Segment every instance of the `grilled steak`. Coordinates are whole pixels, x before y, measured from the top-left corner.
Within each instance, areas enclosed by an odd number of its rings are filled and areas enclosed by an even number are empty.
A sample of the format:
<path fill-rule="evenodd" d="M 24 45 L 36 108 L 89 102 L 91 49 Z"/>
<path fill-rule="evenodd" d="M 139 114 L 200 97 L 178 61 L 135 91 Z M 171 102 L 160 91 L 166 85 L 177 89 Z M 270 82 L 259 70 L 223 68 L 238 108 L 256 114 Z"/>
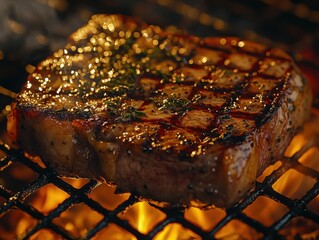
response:
<path fill-rule="evenodd" d="M 283 157 L 285 149 L 296 131 L 303 123 L 310 112 L 311 96 L 308 84 L 289 56 L 281 50 L 268 48 L 259 44 L 234 38 L 201 38 L 194 36 L 169 33 L 156 26 L 150 26 L 129 17 L 114 15 L 97 15 L 71 36 L 66 46 L 39 64 L 30 76 L 18 97 L 8 123 L 8 129 L 22 148 L 30 154 L 40 156 L 43 161 L 62 175 L 104 179 L 115 184 L 120 191 L 130 191 L 145 197 L 167 202 L 188 204 L 193 200 L 226 208 L 237 200 L 253 186 L 257 176 L 277 159 Z"/>

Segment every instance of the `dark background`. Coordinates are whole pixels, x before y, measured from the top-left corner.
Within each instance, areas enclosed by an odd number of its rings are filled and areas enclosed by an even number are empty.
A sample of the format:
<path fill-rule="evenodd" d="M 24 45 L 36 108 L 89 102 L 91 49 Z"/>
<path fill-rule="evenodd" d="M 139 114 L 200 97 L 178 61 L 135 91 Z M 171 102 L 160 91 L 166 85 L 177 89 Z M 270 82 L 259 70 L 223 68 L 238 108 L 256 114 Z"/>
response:
<path fill-rule="evenodd" d="M 167 28 L 176 27 L 184 31 L 201 36 L 235 36 L 260 42 L 270 46 L 282 47 L 291 54 L 311 81 L 315 94 L 319 93 L 319 1 L 315 0 L 260 0 L 250 1 L 246 0 L 238 1 L 225 0 L 221 1 L 189 0 L 119 0 L 115 1 L 99 0 L 90 1 L 81 0 L 0 0 L 0 85 L 15 92 L 19 91 L 28 74 L 25 69 L 27 65 L 35 65 L 51 53 L 64 45 L 68 35 L 86 23 L 93 13 L 118 13 L 130 15 L 140 19 L 150 24 L 155 24 Z M 0 108 L 10 103 L 12 99 L 0 94 Z"/>

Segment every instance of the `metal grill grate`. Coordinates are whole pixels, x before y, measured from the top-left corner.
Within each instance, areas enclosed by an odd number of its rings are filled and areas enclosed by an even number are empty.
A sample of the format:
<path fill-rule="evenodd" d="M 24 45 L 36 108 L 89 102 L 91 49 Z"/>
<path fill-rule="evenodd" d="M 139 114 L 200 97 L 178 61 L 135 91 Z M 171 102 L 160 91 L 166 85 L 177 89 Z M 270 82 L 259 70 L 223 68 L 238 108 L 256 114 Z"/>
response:
<path fill-rule="evenodd" d="M 42 167 L 41 163 L 32 161 L 25 156 L 22 150 L 10 149 L 4 140 L 0 145 L 0 233 L 0 239 L 10 239 L 14 238 L 29 239 L 46 239 L 39 234 L 44 230 L 48 230 L 51 237 L 67 239 L 104 239 L 112 235 L 103 235 L 109 229 L 118 226 L 121 230 L 117 239 L 165 239 L 165 231 L 177 227 L 184 239 L 218 239 L 222 238 L 239 239 L 253 238 L 276 239 L 292 236 L 297 239 L 314 238 L 318 237 L 319 221 L 319 169 L 315 167 L 318 163 L 319 137 L 314 134 L 304 136 L 305 145 L 291 157 L 287 157 L 274 165 L 275 170 L 264 178 L 260 178 L 255 187 L 241 202 L 226 210 L 216 209 L 199 210 L 205 220 L 197 218 L 192 219 L 191 209 L 180 207 L 166 208 L 158 204 L 144 201 L 132 194 L 113 194 L 112 188 L 93 180 L 82 180 L 80 185 L 67 179 L 59 177 L 53 170 Z M 274 4 L 274 1 L 266 0 L 257 1 L 253 6 L 249 1 L 242 1 L 238 4 L 231 1 L 216 5 L 200 1 L 196 4 L 192 1 L 148 0 L 147 5 L 150 9 L 165 10 L 160 22 L 165 25 L 165 16 L 170 16 L 170 24 L 172 18 L 191 32 L 201 35 L 235 35 L 290 49 L 294 48 L 298 51 L 292 53 L 299 64 L 314 71 L 319 72 L 319 62 L 315 59 L 309 59 L 301 51 L 306 46 L 315 51 L 315 43 L 318 39 L 319 33 L 315 33 L 311 38 L 299 39 L 298 35 L 312 31 L 318 26 L 319 19 L 318 6 L 306 5 L 300 1 L 284 1 L 280 4 Z M 276 186 L 276 181 L 292 172 L 302 178 L 307 178 L 306 184 L 296 196 Z M 53 188 L 56 193 L 53 198 L 64 193 L 59 205 L 51 206 L 47 212 L 33 204 L 32 197 L 39 197 L 39 191 L 48 187 Z M 257 205 L 257 211 L 264 211 L 261 199 L 265 202 L 279 205 L 284 210 L 271 221 L 252 215 L 250 209 Z M 266 28 L 275 24 L 273 31 L 280 32 L 290 20 L 297 24 L 296 32 L 289 35 L 290 42 L 284 42 L 280 35 L 270 36 Z M 128 218 L 126 213 L 142 203 L 156 215 L 152 217 L 146 215 L 144 221 L 140 216 Z M 82 231 L 76 232 L 69 223 L 76 225 L 76 219 L 83 219 L 83 214 L 92 214 L 97 217 Z M 73 218 L 64 224 L 57 220 L 69 212 L 75 206 L 88 206 L 85 212 L 74 211 Z M 128 14 L 141 15 L 146 22 L 153 17 L 152 11 L 141 11 L 131 8 Z M 274 9 L 278 10 L 275 20 L 267 22 L 267 14 Z M 153 224 L 146 230 L 136 223 L 135 219 L 142 225 L 150 222 L 147 218 L 153 218 Z M 0 115 L 0 128 L 4 127 L 5 123 L 1 120 L 8 110 L 3 109 Z M 295 177 L 286 183 L 292 188 L 298 184 Z M 249 19 L 256 19 L 259 14 L 261 18 L 254 26 L 249 25 Z M 230 224 L 233 228 L 231 236 L 227 235 L 224 230 Z M 211 10 L 217 7 L 225 7 L 228 13 Z M 102 198 L 97 197 L 101 187 L 107 190 Z M 240 12 L 251 17 L 235 19 Z M 106 205 L 111 197 L 117 203 L 112 206 Z M 9 214 L 17 210 L 20 214 L 18 219 Z M 139 7 L 147 3 L 143 1 L 134 1 Z M 4 107 L 9 102 L 6 98 L 0 105 Z M 118 12 L 116 7 L 112 6 L 112 11 Z M 306 232 L 313 232 L 315 235 L 307 235 Z M 27 223 L 23 223 L 21 219 L 28 219 Z M 305 31 L 302 26 L 310 26 Z M 118 1 L 127 5 L 127 1 Z M 250 234 L 243 233 L 242 228 Z M 99 5 L 105 7 L 105 2 Z M 235 4 L 231 9 L 229 4 Z M 235 30 L 245 28 L 240 32 Z M 264 214 L 268 214 L 268 207 Z M 26 230 L 21 232 L 18 228 Z M 201 225 L 206 221 L 206 226 Z"/>
<path fill-rule="evenodd" d="M 42 167 L 37 163 L 26 158 L 21 150 L 10 149 L 6 144 L 2 143 L 0 149 L 4 154 L 1 160 L 1 166 L 2 170 L 9 168 L 11 164 L 18 162 L 31 169 L 38 175 L 32 183 L 19 185 L 19 191 L 13 192 L 6 187 L 6 183 L 3 183 L 0 188 L 0 196 L 5 199 L 0 209 L 0 221 L 2 224 L 5 219 L 1 219 L 10 209 L 19 209 L 36 219 L 36 224 L 29 229 L 18 238 L 28 239 L 42 229 L 49 229 L 65 239 L 77 239 L 77 237 L 72 235 L 65 227 L 54 223 L 54 219 L 58 217 L 65 212 L 72 206 L 76 204 L 83 203 L 93 210 L 102 215 L 102 219 L 95 224 L 89 231 L 82 236 L 85 239 L 89 239 L 97 234 L 103 229 L 112 223 L 117 225 L 124 229 L 139 239 L 151 239 L 162 231 L 167 226 L 173 223 L 178 223 L 183 226 L 183 230 L 188 229 L 192 232 L 190 235 L 194 233 L 204 239 L 217 238 L 219 232 L 230 222 L 236 219 L 248 225 L 266 239 L 280 239 L 283 233 L 280 232 L 286 225 L 296 217 L 303 217 L 314 222 L 312 223 L 306 221 L 302 224 L 308 224 L 313 225 L 310 229 L 317 229 L 319 225 L 319 218 L 318 209 L 312 210 L 307 205 L 319 195 L 319 171 L 313 169 L 301 163 L 300 160 L 310 149 L 319 147 L 319 139 L 317 135 L 315 138 L 311 139 L 297 152 L 293 156 L 285 158 L 281 161 L 282 165 L 268 176 L 261 182 L 257 182 L 256 188 L 251 192 L 240 202 L 225 211 L 226 215 L 209 230 L 204 230 L 197 224 L 192 222 L 185 218 L 185 213 L 186 209 L 181 207 L 171 208 L 161 207 L 150 202 L 149 205 L 164 213 L 165 217 L 156 223 L 152 230 L 146 234 L 140 231 L 128 221 L 120 216 L 133 205 L 142 201 L 136 196 L 132 195 L 121 203 L 111 211 L 102 206 L 100 202 L 95 200 L 89 196 L 100 185 L 96 180 L 91 180 L 78 189 L 58 176 L 54 171 Z M 291 168 L 298 172 L 315 180 L 313 186 L 303 195 L 297 199 L 293 199 L 273 189 L 273 184 Z M 269 226 L 245 214 L 245 209 L 255 202 L 261 196 L 269 198 L 287 207 L 288 211 L 276 221 Z M 67 193 L 69 197 L 47 214 L 38 210 L 26 201 L 27 198 L 41 188 L 49 184 L 53 185 Z M 212 214 L 210 217 L 212 222 L 216 216 Z M 109 198 L 106 194 L 104 198 Z"/>

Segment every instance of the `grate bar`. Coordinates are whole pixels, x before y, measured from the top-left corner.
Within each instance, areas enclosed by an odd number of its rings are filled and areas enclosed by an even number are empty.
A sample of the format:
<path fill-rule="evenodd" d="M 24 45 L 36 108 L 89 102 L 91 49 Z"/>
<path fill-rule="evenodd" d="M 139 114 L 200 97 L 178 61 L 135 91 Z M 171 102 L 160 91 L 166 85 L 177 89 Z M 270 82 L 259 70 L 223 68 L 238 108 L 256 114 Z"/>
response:
<path fill-rule="evenodd" d="M 301 173 L 305 175 L 313 178 L 317 181 L 319 180 L 319 172 L 313 169 L 301 164 L 302 163 L 296 162 L 296 164 L 295 169 Z"/>
<path fill-rule="evenodd" d="M 127 200 L 122 203 L 113 211 L 109 211 L 102 207 L 100 204 L 93 200 L 89 198 L 86 204 L 93 209 L 104 215 L 104 217 L 92 230 L 87 233 L 86 239 L 88 239 L 92 237 L 100 230 L 105 227 L 110 223 L 112 222 L 117 223 L 120 227 L 121 225 L 121 221 L 117 216 L 118 213 L 125 211 L 128 207 L 132 205 L 138 201 L 137 197 L 133 195 L 131 195 Z M 126 222 L 122 227 L 123 227 L 130 232 L 135 235 L 140 235 L 140 237 L 145 237 L 145 235 L 141 234 L 133 228 Z M 125 228 L 128 227 L 129 229 Z"/>
<path fill-rule="evenodd" d="M 312 221 L 317 223 L 318 225 L 319 223 L 319 214 L 317 214 L 308 210 L 305 210 L 303 214 L 303 216 L 307 218 L 312 220 Z"/>
<path fill-rule="evenodd" d="M 318 196 L 319 192 L 319 181 L 317 181 L 309 191 L 299 200 L 301 202 L 299 203 L 305 205 L 307 204 L 317 196 Z"/>
<path fill-rule="evenodd" d="M 233 217 L 227 214 L 222 220 L 218 222 L 214 228 L 209 232 L 209 236 L 210 238 L 214 238 L 214 235 L 219 231 L 229 222 L 233 219 Z"/>
<path fill-rule="evenodd" d="M 18 199 L 14 200 L 16 201 L 9 201 L 9 203 L 6 203 L 4 206 L 10 205 L 10 208 L 9 208 L 4 211 L 2 210 L 4 210 L 1 206 L 0 211 L 1 211 L 0 215 L 2 215 L 11 208 L 13 208 L 15 206 L 19 208 L 21 210 L 27 213 L 33 217 L 41 221 L 45 218 L 45 215 L 37 210 L 33 206 L 29 205 Z M 54 231 L 58 233 L 62 236 L 67 239 L 69 239 L 69 237 L 64 229 L 61 228 L 57 226 L 53 223 L 52 222 L 50 227 L 54 230 Z M 9 191 L 5 189 L 1 186 L 0 191 L 0 195 L 6 198 L 6 199 L 10 199 L 12 195 Z M 28 239 L 28 233 L 26 233 L 26 236 L 22 237 L 22 239 Z M 32 235 L 31 233 L 30 236 Z"/>
<path fill-rule="evenodd" d="M 28 158 L 24 156 L 24 154 L 22 150 L 18 150 L 14 149 L 11 148 L 0 139 L 0 151 L 3 151 L 7 156 L 7 157 L 13 161 L 17 161 L 22 163 L 34 171 L 40 174 L 47 172 L 47 174 L 50 174 L 52 171 L 45 168 L 40 167 L 40 165 L 34 162 L 29 160 Z"/>
<path fill-rule="evenodd" d="M 55 210 L 51 212 L 46 216 L 42 218 L 41 222 L 28 232 L 24 237 L 24 239 L 28 239 L 35 233 L 41 229 L 54 226 L 52 230 L 57 229 L 58 227 L 60 235 L 62 233 L 66 238 L 71 239 L 75 239 L 74 237 L 70 237 L 70 235 L 66 235 L 66 231 L 52 223 L 52 220 L 57 217 L 63 212 L 68 209 L 72 205 L 80 202 L 78 195 L 79 194 L 71 194 L 71 196 L 62 202 Z M 84 185 L 81 189 L 82 191 L 78 189 L 73 188 L 73 191 L 78 190 L 79 190 L 80 195 L 84 195 L 92 190 L 92 187 L 96 185 L 96 181 L 95 180 L 91 180 L 90 182 Z M 55 176 L 57 183 L 59 182 L 57 179 L 60 179 Z M 63 181 L 65 183 L 62 185 L 70 185 Z M 59 188 L 63 189 L 60 185 Z"/>
<path fill-rule="evenodd" d="M 148 234 L 149 239 L 154 239 L 152 238 L 161 231 L 169 224 L 174 222 L 174 219 L 167 218 L 161 222 L 154 227 L 152 231 Z"/>
<path fill-rule="evenodd" d="M 184 227 L 189 229 L 195 233 L 200 236 L 204 239 L 206 239 L 210 236 L 209 235 L 206 231 L 204 231 L 199 227 L 196 226 L 188 221 L 185 220 L 184 217 L 180 217 L 178 221 L 175 222 L 179 223 L 184 226 Z"/>
<path fill-rule="evenodd" d="M 4 168 L 9 165 L 11 161 L 9 157 L 8 156 L 4 156 L 6 157 L 1 158 L 0 163 L 0 170 Z"/>
<path fill-rule="evenodd" d="M 23 205 L 21 201 L 22 199 L 22 201 L 32 193 L 41 187 L 48 183 L 48 182 L 45 176 L 43 175 L 44 176 L 40 176 L 40 178 L 31 185 L 20 191 L 13 195 L 8 195 L 11 193 L 7 192 L 4 194 L 7 195 L 8 202 L 0 208 L 0 214 L 4 213 L 6 211 L 19 203 Z M 1 190 L 4 191 L 3 187 Z"/>
<path fill-rule="evenodd" d="M 277 231 L 284 227 L 291 219 L 297 216 L 304 216 L 318 223 L 319 223 L 319 215 L 311 212 L 307 209 L 306 204 L 312 200 L 319 192 L 319 182 L 318 182 L 299 200 L 291 200 L 287 198 L 280 194 L 277 194 L 278 195 L 285 200 L 284 202 L 280 201 L 283 199 L 278 200 L 290 208 L 290 211 L 287 213 L 280 219 L 271 226 L 271 229 L 273 229 Z M 273 195 L 275 195 L 276 194 L 275 190 Z"/>

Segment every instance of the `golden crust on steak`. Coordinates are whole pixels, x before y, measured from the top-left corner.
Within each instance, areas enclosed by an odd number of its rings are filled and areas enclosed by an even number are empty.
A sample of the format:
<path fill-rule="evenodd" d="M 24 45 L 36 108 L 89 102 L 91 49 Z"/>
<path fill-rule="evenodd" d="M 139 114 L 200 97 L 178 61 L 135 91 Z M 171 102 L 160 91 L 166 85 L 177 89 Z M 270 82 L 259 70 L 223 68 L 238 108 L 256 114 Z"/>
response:
<path fill-rule="evenodd" d="M 31 154 L 40 156 L 45 163 L 63 175 L 104 179 L 115 184 L 122 191 L 128 191 L 160 201 L 188 204 L 193 200 L 224 207 L 228 206 L 236 201 L 253 186 L 256 178 L 266 167 L 282 156 L 293 135 L 306 119 L 310 110 L 311 96 L 307 82 L 289 56 L 281 50 L 268 48 L 259 44 L 234 38 L 200 38 L 195 36 L 171 34 L 156 26 L 150 26 L 128 17 L 117 15 L 97 15 L 71 36 L 66 46 L 39 64 L 28 80 L 18 97 L 11 119 L 9 131 L 15 135 L 18 144 Z"/>

